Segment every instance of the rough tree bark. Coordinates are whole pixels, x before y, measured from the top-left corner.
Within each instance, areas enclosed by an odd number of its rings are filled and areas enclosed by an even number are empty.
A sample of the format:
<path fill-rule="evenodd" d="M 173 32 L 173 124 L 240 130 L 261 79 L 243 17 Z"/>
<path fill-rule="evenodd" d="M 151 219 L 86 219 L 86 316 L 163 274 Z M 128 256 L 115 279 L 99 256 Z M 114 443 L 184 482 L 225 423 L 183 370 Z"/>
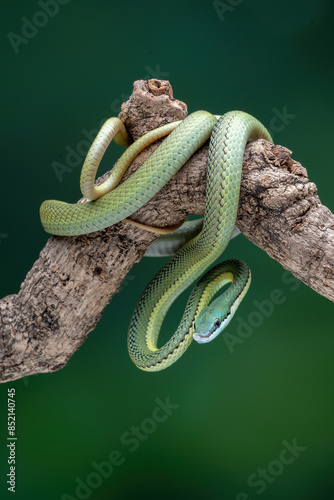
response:
<path fill-rule="evenodd" d="M 51 237 L 22 284 L 18 294 L 5 297 L 0 302 L 0 382 L 10 381 L 32 374 L 55 371 L 63 367 L 97 324 L 104 309 L 121 285 L 122 281 L 133 265 L 141 259 L 147 247 L 157 236 L 123 222 L 105 230 L 79 237 Z M 285 148 L 260 140 L 246 146 L 237 225 L 247 237 L 298 278 L 317 292 L 334 302 L 334 216 L 318 199 L 316 185 L 308 180 L 306 170 L 290 157 L 291 152 Z M 161 227 L 173 225 L 184 220 L 189 213 L 204 213 L 206 162 L 208 147 L 207 143 L 196 153 L 162 191 L 133 216 L 134 220 Z M 148 131 L 163 124 L 184 118 L 187 114 L 187 106 L 173 97 L 169 81 L 150 80 L 135 82 L 133 94 L 122 106 L 121 117 L 134 140 Z M 154 144 L 143 152 L 132 164 L 128 175 L 141 165 L 159 144 Z"/>

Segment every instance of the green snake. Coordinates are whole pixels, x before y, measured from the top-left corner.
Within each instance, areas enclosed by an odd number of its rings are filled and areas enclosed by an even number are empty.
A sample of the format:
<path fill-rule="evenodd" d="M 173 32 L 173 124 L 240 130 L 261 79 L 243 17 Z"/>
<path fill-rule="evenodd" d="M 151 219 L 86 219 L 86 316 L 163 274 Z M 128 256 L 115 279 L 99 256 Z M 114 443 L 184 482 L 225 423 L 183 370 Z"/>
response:
<path fill-rule="evenodd" d="M 53 200 L 46 201 L 41 205 L 40 214 L 43 228 L 51 234 L 72 236 L 95 232 L 128 218 L 151 199 L 210 137 L 207 171 L 206 201 L 204 218 L 188 236 L 181 238 L 182 243 L 176 245 L 176 254 L 159 272 L 148 285 L 139 300 L 131 319 L 128 334 L 128 349 L 131 358 L 138 368 L 148 371 L 158 371 L 170 366 L 185 352 L 193 338 L 200 343 L 206 343 L 215 338 L 229 323 L 250 285 L 251 275 L 248 267 L 243 261 L 232 259 L 216 265 L 201 278 L 191 293 L 178 328 L 166 344 L 158 348 L 158 337 L 164 318 L 172 304 L 180 294 L 204 273 L 224 251 L 233 233 L 237 213 L 244 151 L 247 142 L 262 138 L 272 142 L 271 136 L 263 125 L 249 114 L 239 111 L 231 111 L 219 117 L 204 111 L 196 111 L 180 122 L 173 122 L 150 132 L 131 144 L 115 165 L 109 179 L 99 187 L 94 185 L 96 172 L 104 153 L 112 139 L 119 144 L 128 145 L 130 140 L 123 123 L 117 118 L 111 118 L 104 124 L 88 152 L 81 174 L 80 184 L 82 192 L 91 202 L 71 204 Z M 124 172 L 135 156 L 150 143 L 165 135 L 169 135 L 140 168 L 125 181 L 118 186 Z M 227 283 L 232 283 L 218 298 L 212 300 L 217 292 Z M 174 233 L 182 232 L 181 228 Z"/>

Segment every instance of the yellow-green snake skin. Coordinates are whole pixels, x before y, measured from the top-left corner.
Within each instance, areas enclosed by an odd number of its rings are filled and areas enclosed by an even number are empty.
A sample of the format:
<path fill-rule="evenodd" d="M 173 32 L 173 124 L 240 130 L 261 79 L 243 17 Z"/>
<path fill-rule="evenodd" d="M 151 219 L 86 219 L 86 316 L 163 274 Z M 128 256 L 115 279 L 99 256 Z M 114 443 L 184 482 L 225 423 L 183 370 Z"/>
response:
<path fill-rule="evenodd" d="M 168 342 L 158 349 L 157 342 L 163 320 L 173 302 L 184 290 L 204 273 L 207 269 L 224 251 L 232 235 L 237 214 L 244 149 L 247 142 L 261 138 L 272 141 L 270 135 L 263 125 L 253 117 L 241 111 L 231 111 L 220 117 L 199 110 L 180 122 L 175 122 L 148 133 L 130 146 L 115 165 L 110 179 L 100 187 L 94 187 L 95 174 L 102 157 L 112 138 L 118 143 L 128 145 L 129 139 L 123 124 L 118 118 L 112 118 L 105 123 L 88 153 L 81 175 L 81 187 L 83 194 L 93 201 L 79 204 L 70 204 L 53 200 L 46 201 L 41 205 L 40 214 L 44 229 L 51 234 L 72 236 L 95 232 L 129 217 L 151 199 L 171 178 L 206 140 L 210 139 L 207 173 L 207 188 L 205 213 L 200 232 L 187 241 L 153 279 L 145 289 L 133 313 L 128 332 L 128 346 L 130 357 L 138 368 L 148 371 L 162 370 L 176 361 L 189 346 L 193 338 L 200 343 L 210 342 L 226 327 L 248 289 L 250 282 L 250 270 L 244 262 L 237 260 L 229 260 L 215 266 L 202 277 L 191 293 L 179 326 Z M 170 134 L 141 167 L 128 179 L 115 189 L 129 163 L 148 144 L 166 134 Z M 231 282 L 229 288 L 210 304 L 213 297 L 225 284 Z"/>

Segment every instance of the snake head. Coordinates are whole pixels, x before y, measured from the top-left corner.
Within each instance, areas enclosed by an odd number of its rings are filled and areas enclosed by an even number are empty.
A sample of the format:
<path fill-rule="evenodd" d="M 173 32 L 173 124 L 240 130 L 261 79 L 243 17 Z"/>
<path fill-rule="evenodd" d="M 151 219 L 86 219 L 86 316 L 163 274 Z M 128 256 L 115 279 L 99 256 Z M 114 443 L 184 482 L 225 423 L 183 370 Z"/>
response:
<path fill-rule="evenodd" d="M 232 318 L 233 314 L 230 308 L 226 306 L 223 310 L 218 310 L 214 307 L 208 306 L 201 311 L 196 320 L 195 325 L 195 332 L 192 337 L 199 343 L 207 343 L 211 341 L 219 335 L 224 329 L 228 324 Z"/>

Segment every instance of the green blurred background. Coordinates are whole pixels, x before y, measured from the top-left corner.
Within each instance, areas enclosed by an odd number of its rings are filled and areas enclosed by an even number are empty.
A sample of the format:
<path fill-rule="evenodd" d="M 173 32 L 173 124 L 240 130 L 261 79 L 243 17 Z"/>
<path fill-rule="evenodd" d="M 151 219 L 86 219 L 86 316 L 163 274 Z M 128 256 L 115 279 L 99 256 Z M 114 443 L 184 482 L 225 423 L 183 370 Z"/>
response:
<path fill-rule="evenodd" d="M 7 464 L 6 431 L 7 388 L 15 387 L 17 415 L 17 499 L 153 499 L 182 498 L 219 500 L 272 499 L 316 500 L 333 497 L 334 433 L 333 375 L 334 367 L 333 304 L 301 284 L 262 251 L 240 236 L 230 244 L 225 256 L 244 258 L 252 268 L 253 280 L 250 291 L 226 335 L 205 346 L 193 345 L 173 367 L 156 374 L 140 372 L 130 361 L 126 347 L 127 328 L 132 310 L 147 281 L 161 267 L 162 261 L 144 260 L 136 265 L 89 338 L 62 371 L 35 376 L 0 386 L 0 498 L 11 498 L 6 485 Z M 82 129 L 96 129 L 103 119 L 118 113 L 120 102 L 132 92 L 133 80 L 158 77 L 171 80 L 175 97 L 188 103 L 189 112 L 202 108 L 220 115 L 230 109 L 241 109 L 257 116 L 268 128 L 279 111 L 292 115 L 274 136 L 275 141 L 293 150 L 293 157 L 307 167 L 309 178 L 317 184 L 321 201 L 333 210 L 332 119 L 334 110 L 333 85 L 333 1 L 272 0 L 267 2 L 253 0 L 141 2 L 64 1 L 44 3 L 51 14 L 41 15 L 43 2 L 16 1 L 2 5 L 1 25 L 2 47 L 1 195 L 0 254 L 2 265 L 1 296 L 16 293 L 48 237 L 40 225 L 38 210 L 42 200 L 50 198 L 73 201 L 79 198 L 79 166 L 73 167 L 59 183 L 51 164 L 56 161 L 64 163 L 67 145 L 75 149 L 83 138 Z M 113 164 L 120 150 L 114 145 L 103 166 L 105 170 Z M 173 409 L 156 411 L 157 399 L 165 403 L 168 397 Z M 271 305 L 274 290 L 280 290 L 281 304 Z M 41 26 L 22 33 L 27 22 L 23 17 Z M 177 321 L 170 315 L 164 327 L 165 334 Z M 117 460 L 113 470 L 105 463 L 97 473 L 98 463 Z M 247 338 L 242 338 L 241 322 L 249 324 Z M 266 318 L 255 301 L 266 305 L 270 313 Z M 142 429 L 139 439 L 130 436 L 138 425 Z M 287 444 L 299 446 L 294 452 L 283 452 Z M 181 315 L 182 300 L 173 311 Z M 159 423 L 151 419 L 159 414 Z M 121 454 L 109 456 L 116 449 Z"/>

